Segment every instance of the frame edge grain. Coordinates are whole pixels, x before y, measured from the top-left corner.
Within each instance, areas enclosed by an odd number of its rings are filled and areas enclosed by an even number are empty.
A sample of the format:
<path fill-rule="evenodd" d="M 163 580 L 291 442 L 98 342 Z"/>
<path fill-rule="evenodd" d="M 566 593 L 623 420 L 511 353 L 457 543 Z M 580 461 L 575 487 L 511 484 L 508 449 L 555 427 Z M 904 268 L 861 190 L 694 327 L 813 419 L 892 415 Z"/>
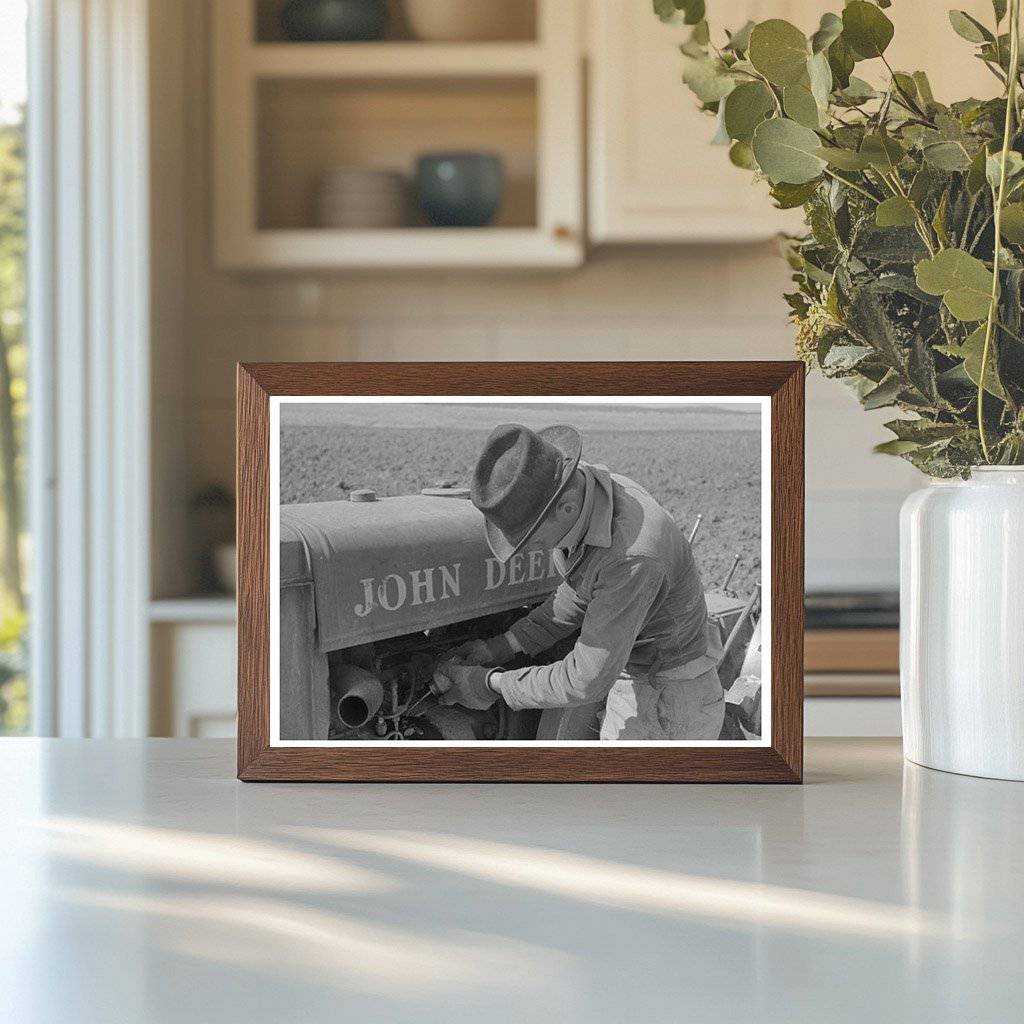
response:
<path fill-rule="evenodd" d="M 269 748 L 269 474 L 269 395 L 246 365 L 240 363 L 237 367 L 236 428 L 236 528 L 238 567 L 237 582 L 237 676 L 238 712 L 237 766 L 239 779 L 251 778 L 250 769 Z"/>

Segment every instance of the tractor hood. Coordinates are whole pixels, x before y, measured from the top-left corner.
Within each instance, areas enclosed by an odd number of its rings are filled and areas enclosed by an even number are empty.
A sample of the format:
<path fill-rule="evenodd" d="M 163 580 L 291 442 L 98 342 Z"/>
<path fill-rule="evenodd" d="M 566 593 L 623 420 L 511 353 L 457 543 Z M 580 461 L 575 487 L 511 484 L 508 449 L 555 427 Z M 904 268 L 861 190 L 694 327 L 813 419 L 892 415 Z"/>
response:
<path fill-rule="evenodd" d="M 548 551 L 527 548 L 502 565 L 486 546 L 483 515 L 465 498 L 412 495 L 361 502 L 341 501 L 281 506 L 280 515 L 280 583 L 282 587 L 313 583 L 318 650 L 326 652 L 458 622 L 542 600 L 561 580 Z"/>

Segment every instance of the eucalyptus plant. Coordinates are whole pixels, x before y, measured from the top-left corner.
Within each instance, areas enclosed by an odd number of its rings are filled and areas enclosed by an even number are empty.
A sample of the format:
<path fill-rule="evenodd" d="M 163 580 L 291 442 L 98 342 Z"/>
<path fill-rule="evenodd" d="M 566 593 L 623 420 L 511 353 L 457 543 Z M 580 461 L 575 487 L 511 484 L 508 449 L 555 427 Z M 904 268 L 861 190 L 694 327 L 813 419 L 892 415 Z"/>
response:
<path fill-rule="evenodd" d="M 989 25 L 958 9 L 948 12 L 952 29 L 968 43 L 999 85 L 997 97 L 939 103 L 924 72 L 894 70 L 885 56 L 895 29 L 885 12 L 892 0 L 851 0 L 840 13 L 825 13 L 811 36 L 783 19 L 746 23 L 714 43 L 703 0 L 653 0 L 659 18 L 692 26 L 682 50 L 684 80 L 705 111 L 718 118 L 716 141 L 729 145 L 729 160 L 768 182 L 772 199 L 779 208 L 803 207 L 808 232 L 784 241 L 796 291 L 786 296 L 796 328 L 798 353 L 808 366 L 850 385 L 866 410 L 892 406 L 905 414 L 887 424 L 895 437 L 875 450 L 902 457 L 933 477 L 968 476 L 973 465 L 1024 463 L 1024 132 L 1021 127 L 1019 38 L 1020 0 L 993 0 Z M 855 73 L 864 62 L 876 62 L 885 86 L 876 88 Z"/>

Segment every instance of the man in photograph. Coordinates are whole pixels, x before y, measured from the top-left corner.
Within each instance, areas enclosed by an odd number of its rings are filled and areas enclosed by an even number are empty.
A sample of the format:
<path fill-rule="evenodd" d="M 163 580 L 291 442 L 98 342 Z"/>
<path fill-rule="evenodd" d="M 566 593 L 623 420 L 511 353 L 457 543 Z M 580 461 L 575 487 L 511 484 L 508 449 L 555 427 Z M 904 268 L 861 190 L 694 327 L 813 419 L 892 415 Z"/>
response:
<path fill-rule="evenodd" d="M 710 649 L 707 608 L 700 576 L 689 545 L 669 513 L 640 485 L 601 466 L 583 462 L 581 435 L 570 426 L 553 426 L 535 432 L 520 424 L 503 424 L 491 431 L 475 467 L 471 490 L 472 503 L 483 513 L 486 537 L 493 555 L 504 563 L 527 546 L 550 549 L 563 581 L 551 595 L 500 636 L 465 643 L 436 668 L 435 681 L 445 703 L 483 710 L 501 697 L 512 708 L 572 708 L 604 702 L 599 735 L 604 740 L 718 740 L 724 719 L 724 694 L 717 673 L 716 652 Z M 514 669 L 500 669 L 522 653 L 534 658 L 577 630 L 580 634 L 571 652 L 555 663 Z"/>

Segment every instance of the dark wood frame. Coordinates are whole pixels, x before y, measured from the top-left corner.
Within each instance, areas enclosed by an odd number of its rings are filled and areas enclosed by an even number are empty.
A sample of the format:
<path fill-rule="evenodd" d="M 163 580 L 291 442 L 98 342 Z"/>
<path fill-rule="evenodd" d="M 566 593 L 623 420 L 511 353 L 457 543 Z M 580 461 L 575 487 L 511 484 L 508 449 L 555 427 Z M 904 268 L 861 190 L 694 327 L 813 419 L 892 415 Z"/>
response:
<path fill-rule="evenodd" d="M 238 777 L 244 781 L 801 782 L 803 745 L 804 366 L 796 361 L 752 362 L 424 363 L 285 363 L 239 364 L 237 374 L 238 698 Z M 556 747 L 429 747 L 406 743 L 389 747 L 271 747 L 269 737 L 269 396 L 346 395 L 718 395 L 771 397 L 772 495 L 771 665 L 772 741 L 768 747 Z"/>

